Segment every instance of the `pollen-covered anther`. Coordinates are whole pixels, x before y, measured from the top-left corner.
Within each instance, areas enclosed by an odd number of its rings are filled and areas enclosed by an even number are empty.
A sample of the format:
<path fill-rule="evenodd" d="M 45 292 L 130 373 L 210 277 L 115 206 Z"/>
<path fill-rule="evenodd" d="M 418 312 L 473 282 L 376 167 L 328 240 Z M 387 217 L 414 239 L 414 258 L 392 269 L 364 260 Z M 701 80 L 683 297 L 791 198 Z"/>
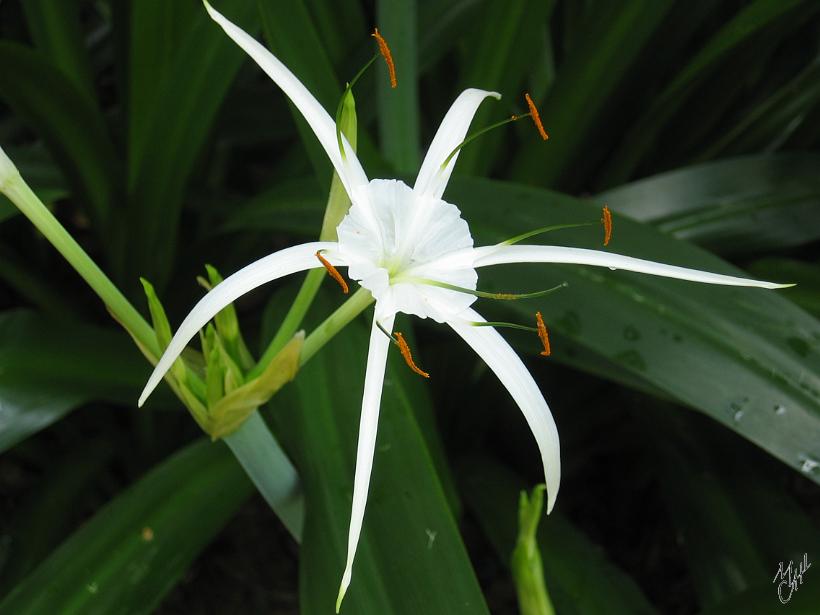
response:
<path fill-rule="evenodd" d="M 383 57 L 387 65 L 390 80 L 391 88 L 397 88 L 397 81 L 395 67 L 392 55 L 389 47 L 383 36 L 379 33 L 378 28 L 374 28 L 374 32 L 370 35 L 377 40 L 379 51 Z"/>
<path fill-rule="evenodd" d="M 525 99 L 528 106 L 530 115 L 539 133 L 543 140 L 547 140 L 549 136 L 543 125 L 538 111 L 528 92 L 525 92 Z"/>
<path fill-rule="evenodd" d="M 413 360 L 409 346 L 401 333 L 397 331 L 394 333 L 396 342 L 403 357 L 408 366 L 411 370 L 425 378 L 429 378 L 429 374 L 418 367 Z"/>
<path fill-rule="evenodd" d="M 611 213 L 607 205 L 604 205 L 602 212 L 602 216 L 601 221 L 603 225 L 604 229 L 604 240 L 603 245 L 606 246 L 608 245 L 611 239 L 612 233 L 612 218 Z"/>
<path fill-rule="evenodd" d="M 328 273 L 341 287 L 344 294 L 349 294 L 349 287 L 343 276 L 339 272 L 327 259 L 322 256 L 321 251 L 317 251 L 316 256 L 324 267 L 325 267 Z"/>
<path fill-rule="evenodd" d="M 540 353 L 541 356 L 550 356 L 551 351 L 548 333 L 548 332 L 540 312 L 536 312 L 537 330 L 538 335 L 542 343 L 544 349 Z"/>

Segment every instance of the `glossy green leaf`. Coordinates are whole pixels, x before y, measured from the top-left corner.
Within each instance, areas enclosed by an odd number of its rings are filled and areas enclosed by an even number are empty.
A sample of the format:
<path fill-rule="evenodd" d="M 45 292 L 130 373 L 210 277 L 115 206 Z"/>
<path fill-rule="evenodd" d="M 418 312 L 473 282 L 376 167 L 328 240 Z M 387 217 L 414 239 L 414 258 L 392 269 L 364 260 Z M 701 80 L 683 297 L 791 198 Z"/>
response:
<path fill-rule="evenodd" d="M 820 322 L 788 301 L 788 291 L 770 291 L 696 284 L 625 272 L 612 272 L 599 268 L 554 265 L 521 265 L 481 269 L 479 285 L 482 290 L 519 292 L 547 288 L 566 280 L 570 288 L 535 302 L 505 302 L 505 306 L 528 324 L 534 311 L 540 308 L 549 326 L 599 356 L 676 399 L 703 412 L 758 445 L 813 480 L 820 482 L 820 351 Z M 480 244 L 501 240 L 544 225 L 598 220 L 601 210 L 587 202 L 547 191 L 485 180 L 461 180 L 454 182 L 446 195 L 460 206 Z M 733 275 L 745 275 L 720 259 L 696 247 L 661 234 L 655 230 L 616 215 L 614 238 L 607 250 L 642 258 Z M 554 232 L 547 237 L 550 243 L 600 249 L 602 230 L 598 228 Z M 499 306 L 487 305 L 488 314 Z M 789 409 L 784 413 L 775 412 L 781 406 Z"/>
<path fill-rule="evenodd" d="M 2 41 L 0 45 L 0 96 L 45 142 L 64 172 L 72 190 L 94 221 L 99 232 L 105 232 L 118 179 L 117 155 L 108 134 L 104 119 L 86 93 L 82 92 L 58 69 L 32 50 L 14 43 Z"/>
<path fill-rule="evenodd" d="M 201 152 L 219 109 L 235 76 L 246 56 L 208 16 L 204 8 L 195 12 L 176 45 L 176 52 L 160 79 L 153 86 L 157 91 L 153 98 L 143 102 L 150 107 L 147 116 L 138 126 L 137 140 L 131 147 L 129 182 L 130 204 L 129 236 L 141 237 L 135 245 L 122 242 L 128 264 L 129 278 L 141 275 L 150 279 L 160 287 L 166 281 L 168 263 L 172 256 L 184 194 L 194 163 Z M 224 0 L 218 7 L 253 32 L 256 14 L 253 0 Z"/>
<path fill-rule="evenodd" d="M 129 27 L 128 46 L 128 112 L 129 160 L 132 171 L 136 170 L 145 151 L 151 145 L 145 141 L 151 137 L 148 129 L 153 120 L 152 116 L 162 94 L 162 89 L 157 87 L 173 69 L 176 54 L 193 21 L 201 21 L 203 9 L 199 2 L 188 0 L 169 2 L 162 0 L 142 0 L 128 3 L 128 23 Z"/>
<path fill-rule="evenodd" d="M 377 15 L 380 32 L 389 44 L 397 76 L 398 88 L 391 88 L 386 65 L 382 61 L 377 69 L 379 77 L 376 81 L 376 92 L 381 150 L 390 164 L 400 173 L 416 173 L 420 165 L 419 132 L 420 128 L 417 71 L 418 60 L 417 31 L 418 12 L 415 0 L 377 0 Z"/>
<path fill-rule="evenodd" d="M 137 483 L 109 503 L 68 539 L 14 589 L 0 604 L 0 612 L 22 614 L 122 613 L 132 615 L 153 612 L 166 594 L 180 579 L 193 559 L 217 533 L 252 492 L 251 484 L 223 445 L 200 441 L 184 449 L 155 468 Z"/>
<path fill-rule="evenodd" d="M 660 230 L 681 239 L 692 241 L 722 254 L 738 255 L 797 246 L 820 238 L 817 211 L 820 204 L 820 177 L 817 172 L 820 156 L 810 153 L 751 156 L 703 164 L 657 175 L 610 190 L 595 197 L 602 203 L 607 203 L 611 209 L 640 221 L 651 223 Z"/>
<path fill-rule="evenodd" d="M 254 412 L 242 425 L 239 429 L 223 439 L 231 450 L 249 477 L 272 509 L 297 541 L 301 538 L 303 524 L 304 504 L 298 476 L 291 462 L 285 455 L 258 412 Z"/>
<path fill-rule="evenodd" d="M 38 49 L 73 83 L 77 90 L 90 97 L 94 96 L 92 71 L 87 53 L 79 15 L 81 3 L 79 0 L 67 0 L 63 2 L 53 2 L 49 0 L 28 0 L 22 4 L 32 37 Z"/>
<path fill-rule="evenodd" d="M 327 197 L 322 195 L 319 185 L 315 178 L 299 178 L 281 182 L 276 186 L 232 208 L 231 213 L 222 226 L 213 230 L 220 233 L 237 232 L 251 230 L 261 232 L 279 231 L 313 239 L 318 235 L 326 205 Z"/>
<path fill-rule="evenodd" d="M 71 515 L 66 513 L 77 507 L 88 494 L 89 488 L 105 469 L 114 449 L 111 443 L 100 439 L 90 439 L 81 442 L 67 454 L 59 457 L 53 456 L 54 468 L 43 477 L 26 496 L 15 513 L 7 517 L 6 534 L 8 542 L 4 547 L 4 557 L 0 567 L 0 596 L 5 596 L 13 587 L 51 552 L 71 529 Z"/>
<path fill-rule="evenodd" d="M 307 10 L 304 0 L 297 0 L 291 3 L 269 2 L 258 0 L 258 13 L 265 36 L 271 50 L 298 78 L 332 116 L 343 90 L 329 59 L 323 43 Z M 325 190 L 330 187 L 331 165 L 322 147 L 300 113 L 289 103 L 290 108 L 301 138 L 316 173 L 316 178 Z M 277 86 L 270 81 L 271 90 L 277 91 Z M 354 69 L 354 73 L 346 77 L 351 79 L 358 69 Z M 289 27 L 280 27 L 286 22 Z"/>
<path fill-rule="evenodd" d="M 620 614 L 650 614 L 656 612 L 632 579 L 608 559 L 599 547 L 592 542 L 557 510 L 541 520 L 537 536 L 544 570 L 545 582 L 558 615 L 607 613 Z M 500 560 L 507 566 L 516 543 L 517 517 L 519 492 L 528 488 L 525 482 L 508 469 L 482 457 L 465 460 L 460 466 L 466 504 L 481 526 Z"/>
<path fill-rule="evenodd" d="M 738 152 L 753 151 L 758 149 L 771 150 L 786 142 L 791 135 L 801 129 L 809 113 L 818 106 L 820 99 L 820 61 L 815 61 L 776 91 L 751 109 L 730 129 L 700 155 L 701 160 L 714 157 L 719 154 Z"/>
<path fill-rule="evenodd" d="M 794 282 L 797 286 L 789 292 L 789 299 L 820 320 L 820 263 L 806 263 L 792 259 L 784 258 L 770 257 L 751 262 L 748 266 L 749 271 L 754 275 L 763 278 L 777 275 L 786 277 Z"/>
<path fill-rule="evenodd" d="M 68 323 L 45 318 L 23 310 L 0 313 L 0 374 L 0 452 L 62 418 L 67 412 L 92 399 L 130 404 L 134 403 L 148 373 L 148 366 L 127 338 L 119 332 L 85 324 Z"/>
<path fill-rule="evenodd" d="M 304 0 L 314 23 L 320 39 L 332 63 L 336 66 L 364 41 L 370 27 L 369 18 L 365 13 L 365 7 L 356 3 L 349 3 L 345 5 L 344 10 L 340 11 L 337 0 Z"/>
<path fill-rule="evenodd" d="M 499 2 L 485 3 L 483 14 L 475 20 L 482 25 L 474 31 L 467 44 L 470 51 L 466 59 L 462 83 L 462 88 L 475 87 L 500 92 L 504 98 L 499 102 L 488 100 L 481 105 L 473 121 L 471 133 L 527 107 L 522 92 L 534 88 L 542 76 L 535 72 L 531 60 L 536 54 L 542 29 L 549 27 L 548 18 L 553 9 L 554 1 L 530 0 L 509 3 Z M 456 173 L 468 175 L 484 175 L 489 169 L 504 135 L 503 129 L 483 134 L 480 141 L 462 151 L 459 156 Z"/>
<path fill-rule="evenodd" d="M 665 0 L 643 0 L 623 3 L 605 3 L 596 7 L 584 22 L 583 32 L 578 34 L 582 43 L 572 47 L 557 73 L 554 84 L 547 97 L 540 105 L 541 116 L 551 137 L 547 146 L 534 140 L 524 147 L 512 161 L 512 177 L 546 186 L 553 185 L 582 153 L 586 142 L 591 136 L 595 127 L 605 116 L 607 102 L 640 55 L 646 44 L 672 7 L 672 2 Z"/>
<path fill-rule="evenodd" d="M 738 521 L 745 514 L 743 502 L 733 502 L 715 470 L 718 466 L 699 445 L 698 440 L 681 417 L 665 417 L 665 420 L 648 421 L 650 434 L 660 432 L 655 458 L 660 466 L 659 471 L 661 487 L 689 566 L 689 571 L 701 606 L 713 606 L 750 587 L 765 581 L 769 575 L 764 557 L 753 536 Z M 641 416 L 646 421 L 646 412 Z"/>
<path fill-rule="evenodd" d="M 818 7 L 802 0 L 755 0 L 739 10 L 737 14 L 717 32 L 675 77 L 669 85 L 654 99 L 650 108 L 631 129 L 616 151 L 610 157 L 610 163 L 602 181 L 603 185 L 610 185 L 627 180 L 639 163 L 649 152 L 662 128 L 687 101 L 697 83 L 717 68 L 730 54 L 784 20 L 789 18 L 799 19 Z"/>
<path fill-rule="evenodd" d="M 391 352 L 382 400 L 380 423 L 367 511 L 353 571 L 353 580 L 342 607 L 342 613 L 487 613 L 485 604 L 412 406 L 425 403 L 425 395 L 410 394 L 405 379 L 413 377 L 397 353 Z M 278 432 L 293 454 L 303 482 L 306 515 L 300 560 L 300 606 L 302 613 L 327 613 L 333 609 L 345 561 L 357 435 L 368 338 L 361 324 L 353 323 L 308 363 L 291 386 L 282 390 L 276 400 Z"/>

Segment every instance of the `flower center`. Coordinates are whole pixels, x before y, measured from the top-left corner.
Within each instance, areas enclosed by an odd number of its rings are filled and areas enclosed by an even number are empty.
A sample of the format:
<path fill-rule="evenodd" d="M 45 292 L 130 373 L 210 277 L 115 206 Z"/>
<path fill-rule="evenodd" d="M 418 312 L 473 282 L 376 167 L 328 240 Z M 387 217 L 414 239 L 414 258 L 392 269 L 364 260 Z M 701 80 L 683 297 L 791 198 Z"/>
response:
<path fill-rule="evenodd" d="M 396 180 L 372 180 L 366 188 L 368 197 L 361 201 L 372 203 L 372 211 L 368 211 L 355 199 L 347 215 L 337 229 L 340 251 L 348 267 L 348 276 L 370 291 L 384 312 L 402 312 L 440 321 L 470 305 L 476 297 L 448 289 L 417 283 L 420 278 L 439 281 L 454 286 L 476 289 L 477 276 L 471 262 L 447 263 L 446 255 L 474 246 L 468 226 L 455 206 L 442 200 L 419 197 L 408 185 Z"/>

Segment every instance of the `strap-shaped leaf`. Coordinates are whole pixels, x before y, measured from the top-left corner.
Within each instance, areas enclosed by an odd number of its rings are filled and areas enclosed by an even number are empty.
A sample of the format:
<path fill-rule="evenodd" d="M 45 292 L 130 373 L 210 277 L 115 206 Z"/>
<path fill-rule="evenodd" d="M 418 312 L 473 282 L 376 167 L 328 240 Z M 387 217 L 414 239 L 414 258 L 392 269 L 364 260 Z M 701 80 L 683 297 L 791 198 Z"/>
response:
<path fill-rule="evenodd" d="M 820 483 L 820 352 L 820 322 L 788 301 L 788 291 L 775 292 L 701 285 L 635 274 L 571 266 L 522 265 L 489 268 L 480 272 L 479 286 L 488 291 L 523 291 L 568 281 L 569 288 L 533 305 L 521 301 L 504 304 L 528 322 L 539 308 L 551 328 L 570 338 L 588 352 L 646 382 L 670 396 L 705 413 Z M 599 219 L 601 210 L 587 202 L 547 191 L 486 180 L 461 180 L 450 186 L 450 198 L 459 203 L 480 244 L 501 240 L 548 222 L 557 224 Z M 617 216 L 610 251 L 662 262 L 735 275 L 745 274 L 706 251 Z M 549 242 L 582 247 L 600 247 L 603 232 L 600 228 L 556 232 L 548 235 Z"/>
<path fill-rule="evenodd" d="M 252 492 L 252 487 L 239 466 L 222 444 L 200 441 L 187 447 L 156 467 L 147 475 L 109 503 L 69 538 L 11 592 L 0 604 L 0 612 L 42 614 L 128 613 L 134 615 L 153 612 L 166 594 L 180 579 L 192 560 L 223 526 Z"/>
<path fill-rule="evenodd" d="M 425 403 L 423 395 L 408 395 L 404 378 L 414 378 L 396 352 L 389 362 L 382 399 L 381 416 L 368 504 L 353 572 L 353 580 L 342 607 L 342 613 L 372 614 L 463 613 L 487 613 L 486 607 L 413 408 L 417 404 Z M 368 338 L 363 327 L 354 322 L 303 367 L 295 382 L 282 390 L 276 399 L 276 421 L 285 445 L 292 452 L 303 483 L 306 516 L 300 558 L 300 609 L 305 614 L 332 612 L 345 560 L 357 437 Z"/>
<path fill-rule="evenodd" d="M 3 40 L 0 44 L 0 96 L 45 142 L 64 171 L 67 180 L 79 202 L 91 217 L 100 233 L 105 233 L 119 176 L 117 163 L 118 157 L 107 131 L 104 119 L 87 93 L 81 91 L 58 69 L 47 61 L 43 56 L 24 46 Z"/>
<path fill-rule="evenodd" d="M 724 255 L 754 254 L 766 250 L 795 247 L 820 238 L 820 226 L 816 223 L 818 206 L 820 202 L 820 177 L 817 172 L 820 156 L 810 153 L 788 153 L 771 155 L 755 155 L 692 166 L 653 176 L 608 191 L 596 197 L 616 211 L 642 222 L 651 223 L 662 231 L 708 248 Z"/>

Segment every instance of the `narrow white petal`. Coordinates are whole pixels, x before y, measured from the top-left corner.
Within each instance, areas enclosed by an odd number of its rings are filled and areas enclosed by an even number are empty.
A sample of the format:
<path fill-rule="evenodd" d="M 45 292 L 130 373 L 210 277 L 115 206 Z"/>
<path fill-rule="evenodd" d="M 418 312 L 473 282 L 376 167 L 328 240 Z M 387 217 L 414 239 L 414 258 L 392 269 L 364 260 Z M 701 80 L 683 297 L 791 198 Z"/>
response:
<path fill-rule="evenodd" d="M 528 245 L 502 245 L 482 247 L 474 250 L 474 267 L 514 263 L 554 263 L 599 266 L 709 284 L 755 287 L 772 289 L 789 287 L 793 284 L 782 284 L 718 274 L 676 266 L 595 250 L 554 246 Z"/>
<path fill-rule="evenodd" d="M 413 189 L 419 194 L 437 199 L 441 198 L 458 157 L 458 153 L 450 160 L 446 168 L 442 170 L 441 166 L 453 150 L 465 139 L 467 131 L 480 104 L 488 95 L 500 100 L 500 93 L 471 88 L 463 91 L 454 102 L 442 121 L 422 164 Z"/>
<path fill-rule="evenodd" d="M 269 255 L 250 264 L 227 278 L 215 287 L 197 303 L 181 324 L 151 375 L 138 401 L 138 405 L 141 406 L 182 352 L 187 344 L 218 312 L 241 296 L 263 284 L 296 272 L 323 266 L 314 254 L 320 250 L 335 250 L 338 245 L 334 242 L 311 242 L 287 248 Z M 325 253 L 325 257 L 335 264 L 339 260 Z"/>
<path fill-rule="evenodd" d="M 494 328 L 486 326 L 475 327 L 466 321 L 486 322 L 479 314 L 470 308 L 460 313 L 460 318 L 447 322 L 485 362 L 496 375 L 511 395 L 521 410 L 537 442 L 543 463 L 548 496 L 547 513 L 551 512 L 556 500 L 560 482 L 560 448 L 557 428 L 548 406 L 532 376 L 516 353 Z"/>
<path fill-rule="evenodd" d="M 390 340 L 377 326 L 377 322 L 387 331 L 391 333 L 395 315 L 391 314 L 380 320 L 375 317 L 381 312 L 377 308 L 371 330 L 360 421 L 351 516 L 349 529 L 347 559 L 336 604 L 337 613 L 351 580 L 352 568 L 361 531 L 368 493 L 377 433 L 379 413 L 387 356 Z"/>
<path fill-rule="evenodd" d="M 202 0 L 212 20 L 219 24 L 231 39 L 244 50 L 283 91 L 290 99 L 303 116 L 314 132 L 330 159 L 352 201 L 356 201 L 355 190 L 367 184 L 368 180 L 355 152 L 343 136 L 346 157 L 342 159 L 337 139 L 335 122 L 321 105 L 285 65 L 253 37 L 231 22 L 211 6 L 206 0 Z M 288 27 L 285 23 L 281 27 Z"/>

